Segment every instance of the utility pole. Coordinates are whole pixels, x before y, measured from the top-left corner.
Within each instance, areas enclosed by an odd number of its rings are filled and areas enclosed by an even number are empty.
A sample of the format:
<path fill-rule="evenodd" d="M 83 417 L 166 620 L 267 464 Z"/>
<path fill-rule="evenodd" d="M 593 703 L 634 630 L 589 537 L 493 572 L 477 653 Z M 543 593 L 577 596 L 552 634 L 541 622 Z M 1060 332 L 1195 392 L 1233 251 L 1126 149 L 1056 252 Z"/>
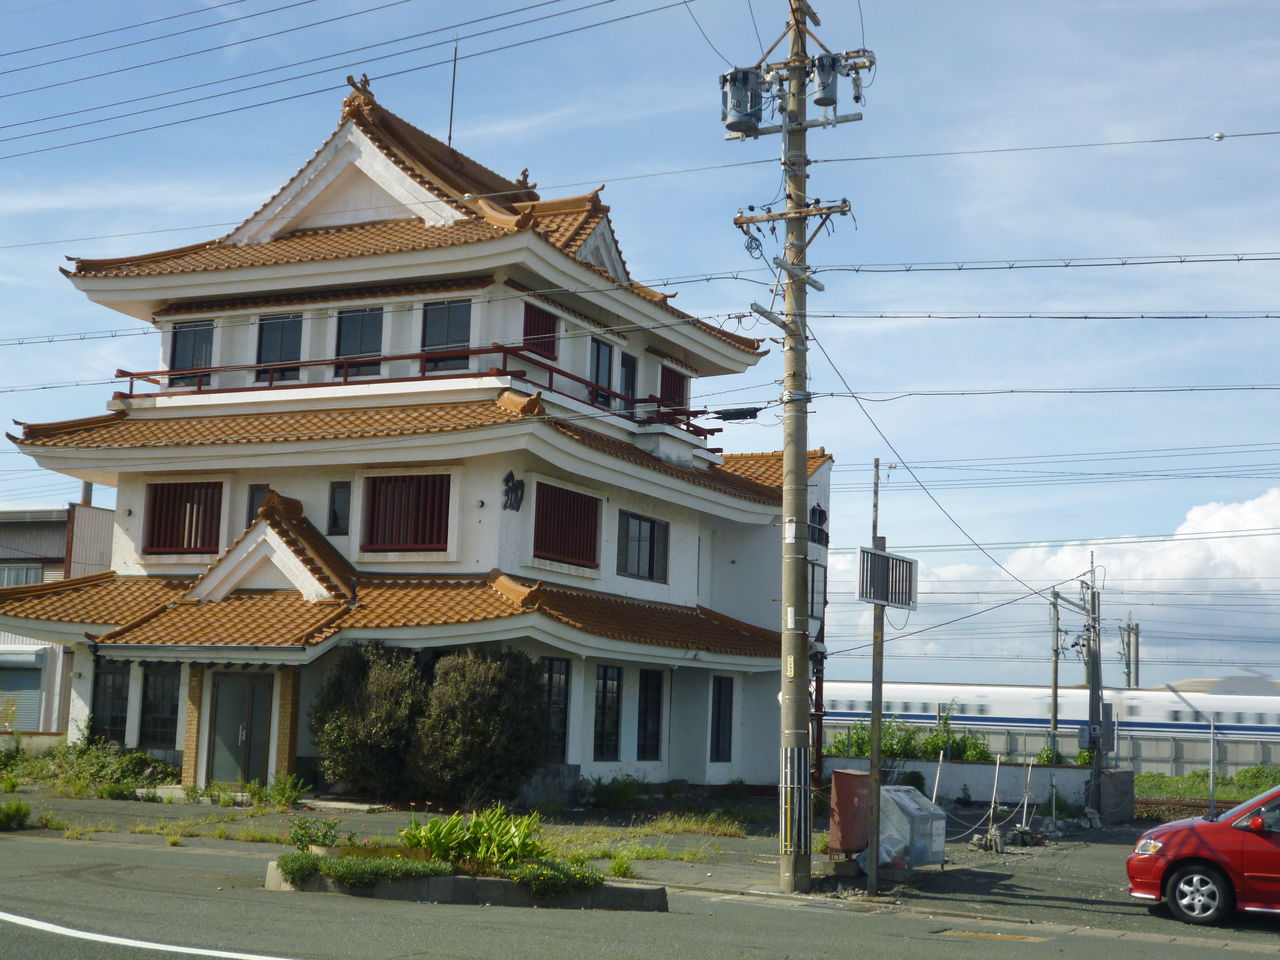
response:
<path fill-rule="evenodd" d="M 782 317 L 755 303 L 750 309 L 782 329 L 784 374 L 782 395 L 783 451 L 779 825 L 780 888 L 784 892 L 808 892 L 811 882 L 812 852 L 810 768 L 812 763 L 808 578 L 809 569 L 807 437 L 808 393 L 807 352 L 807 285 L 822 290 L 805 263 L 808 246 L 834 214 L 849 214 L 848 201 L 824 206 L 807 195 L 807 129 L 860 119 L 861 114 L 827 116 L 807 121 L 808 87 L 811 72 L 815 88 L 813 102 L 824 109 L 837 106 L 837 76 L 854 76 L 855 101 L 861 101 L 860 71 L 871 68 L 875 58 L 866 51 L 838 54 L 827 50 L 810 60 L 807 43 L 812 33 L 807 23 L 822 24 L 807 0 L 788 0 L 790 16 L 784 37 L 790 38 L 786 61 L 765 63 L 782 38 L 752 68 L 731 70 L 721 76 L 723 118 L 730 139 L 748 139 L 771 133 L 783 134 L 781 163 L 785 179 L 786 211 L 737 216 L 733 222 L 747 235 L 749 251 L 758 252 L 760 223 L 785 221 L 784 255 L 772 261 L 786 277 Z M 777 127 L 760 127 L 764 86 L 774 89 L 782 122 Z M 808 217 L 823 218 L 810 235 Z"/>
<path fill-rule="evenodd" d="M 1100 617 L 1100 598 L 1096 586 L 1096 570 L 1091 552 L 1089 591 L 1089 722 L 1092 769 L 1089 787 L 1090 806 L 1101 814 L 1101 785 L 1104 738 L 1102 727 L 1103 714 L 1102 705 Z"/>
<path fill-rule="evenodd" d="M 1132 646 L 1132 664 L 1133 688 L 1140 688 L 1140 624 L 1130 622 L 1130 638 Z"/>
<path fill-rule="evenodd" d="M 1052 681 L 1050 725 L 1050 744 L 1052 751 L 1057 752 L 1057 739 L 1059 708 L 1059 664 L 1060 642 L 1059 605 L 1059 592 L 1054 588 L 1051 592 L 1051 627 Z"/>
<path fill-rule="evenodd" d="M 872 704 L 870 722 L 868 832 L 866 893 L 870 897 L 878 896 L 878 888 L 881 806 L 882 713 L 883 661 L 885 606 L 882 602 L 873 604 L 872 688 Z M 878 500 L 880 473 L 878 457 L 874 459 L 872 518 L 872 550 L 886 550 L 886 540 L 878 535 Z"/>

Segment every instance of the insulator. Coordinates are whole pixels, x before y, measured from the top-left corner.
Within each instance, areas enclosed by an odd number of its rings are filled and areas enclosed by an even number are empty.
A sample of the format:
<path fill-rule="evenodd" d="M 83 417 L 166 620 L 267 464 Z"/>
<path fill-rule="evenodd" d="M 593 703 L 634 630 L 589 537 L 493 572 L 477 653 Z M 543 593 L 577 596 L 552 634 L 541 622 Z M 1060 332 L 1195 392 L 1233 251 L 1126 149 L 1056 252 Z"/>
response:
<path fill-rule="evenodd" d="M 721 119 L 727 130 L 737 133 L 754 133 L 759 127 L 762 117 L 761 72 L 754 69 L 733 69 L 721 75 L 722 101 Z"/>
<path fill-rule="evenodd" d="M 827 108 L 836 106 L 838 100 L 837 87 L 838 72 L 842 58 L 837 54 L 820 54 L 812 59 L 810 72 L 814 87 L 813 103 L 817 106 Z"/>

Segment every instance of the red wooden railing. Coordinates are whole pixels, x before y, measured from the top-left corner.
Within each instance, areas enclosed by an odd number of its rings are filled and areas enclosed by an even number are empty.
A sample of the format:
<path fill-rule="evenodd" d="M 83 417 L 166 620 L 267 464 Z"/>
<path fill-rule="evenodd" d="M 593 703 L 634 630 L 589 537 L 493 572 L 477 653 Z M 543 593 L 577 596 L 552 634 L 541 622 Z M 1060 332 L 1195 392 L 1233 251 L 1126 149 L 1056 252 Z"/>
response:
<path fill-rule="evenodd" d="M 702 438 L 721 432 L 721 428 L 705 428 L 691 422 L 708 411 L 690 409 L 686 404 L 656 396 L 638 397 L 627 395 L 562 369 L 522 345 L 496 345 L 462 350 L 422 351 L 392 355 L 339 357 L 271 363 L 237 364 L 177 370 L 132 371 L 117 369 L 115 377 L 129 380 L 128 390 L 117 392 L 120 397 L 157 396 L 156 392 L 138 392 L 139 382 L 163 388 L 161 394 L 188 390 L 197 393 L 228 393 L 249 391 L 296 389 L 335 384 L 460 379 L 486 375 L 501 376 L 524 381 L 543 390 L 564 395 L 641 424 L 660 423 L 671 425 Z M 352 370 L 373 363 L 407 362 L 418 365 L 416 376 L 394 378 L 361 376 Z M 431 368 L 437 361 L 499 355 L 502 365 L 478 371 L 471 370 L 439 372 Z M 214 387 L 214 375 L 252 372 L 256 381 L 247 387 Z M 302 368 L 333 367 L 334 379 L 307 381 L 299 379 Z M 545 383 L 528 375 L 530 367 L 539 371 Z M 585 397 L 567 388 L 570 384 L 584 388 Z M 265 373 L 266 380 L 256 379 Z"/>

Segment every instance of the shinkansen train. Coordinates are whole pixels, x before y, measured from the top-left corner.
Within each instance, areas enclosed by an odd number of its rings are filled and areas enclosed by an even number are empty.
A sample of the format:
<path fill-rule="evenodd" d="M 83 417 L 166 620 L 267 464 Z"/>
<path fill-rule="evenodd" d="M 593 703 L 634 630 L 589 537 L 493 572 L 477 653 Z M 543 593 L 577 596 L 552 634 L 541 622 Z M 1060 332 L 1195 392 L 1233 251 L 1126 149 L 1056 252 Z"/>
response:
<path fill-rule="evenodd" d="M 1137 689 L 1105 688 L 1103 700 L 1111 705 L 1118 733 L 1165 735 L 1208 736 L 1211 715 L 1217 735 L 1226 738 L 1280 739 L 1280 695 L 1232 695 L 1208 692 L 1183 692 L 1183 700 L 1168 689 Z M 933 724 L 950 709 L 952 726 L 979 729 L 1049 729 L 1052 695 L 1049 687 L 1001 685 L 899 683 L 882 684 L 883 715 L 907 722 Z M 841 722 L 865 722 L 871 714 L 871 682 L 826 681 L 823 691 L 826 724 L 838 727 Z M 1058 689 L 1058 729 L 1069 731 L 1088 723 L 1088 691 L 1080 687 Z"/>

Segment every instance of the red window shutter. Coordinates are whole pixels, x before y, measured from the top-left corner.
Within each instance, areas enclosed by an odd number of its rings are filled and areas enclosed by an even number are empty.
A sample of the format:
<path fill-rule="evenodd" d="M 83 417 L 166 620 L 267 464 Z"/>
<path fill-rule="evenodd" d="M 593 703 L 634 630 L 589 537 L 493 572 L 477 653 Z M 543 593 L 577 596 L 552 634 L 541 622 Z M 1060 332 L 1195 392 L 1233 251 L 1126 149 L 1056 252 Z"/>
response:
<path fill-rule="evenodd" d="M 539 482 L 537 486 L 534 539 L 534 557 L 591 568 L 598 568 L 598 555 L 599 499 L 594 497 Z"/>
<path fill-rule="evenodd" d="M 145 553 L 216 553 L 220 542 L 221 498 L 222 485 L 219 481 L 196 483 L 147 484 L 146 526 L 143 549 Z"/>
<path fill-rule="evenodd" d="M 526 350 L 550 359 L 556 359 L 557 355 L 557 319 L 555 315 L 546 310 L 527 302 L 524 306 L 524 331 L 523 344 Z"/>
<path fill-rule="evenodd" d="M 666 405 L 684 408 L 688 406 L 689 398 L 689 377 L 663 365 L 661 369 L 660 388 L 660 398 Z"/>
<path fill-rule="evenodd" d="M 438 551 L 448 549 L 448 530 L 450 478 L 448 474 L 369 477 L 366 483 L 366 503 L 362 550 L 370 551 L 418 550 Z"/>

